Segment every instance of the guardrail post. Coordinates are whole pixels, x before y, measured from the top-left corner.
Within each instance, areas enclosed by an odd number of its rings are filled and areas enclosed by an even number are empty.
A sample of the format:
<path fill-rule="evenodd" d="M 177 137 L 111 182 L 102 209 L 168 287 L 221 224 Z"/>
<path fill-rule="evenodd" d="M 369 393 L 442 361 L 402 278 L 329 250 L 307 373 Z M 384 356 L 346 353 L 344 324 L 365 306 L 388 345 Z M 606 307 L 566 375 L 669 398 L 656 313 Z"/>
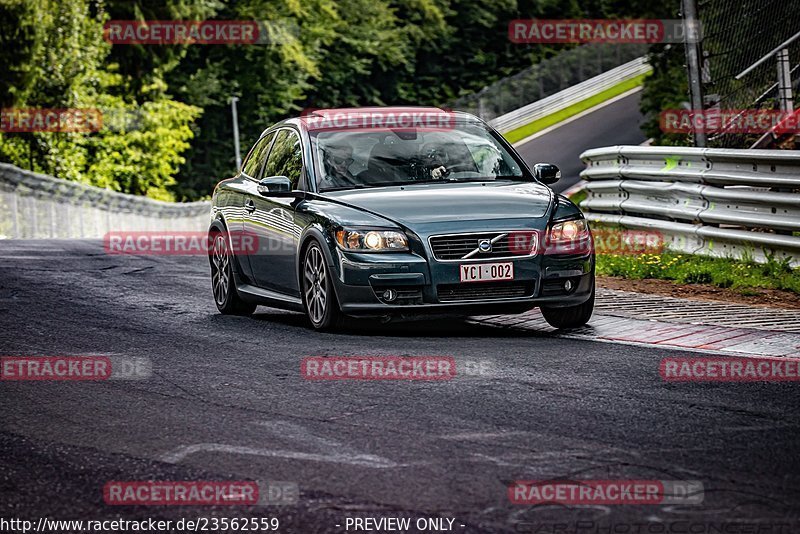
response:
<path fill-rule="evenodd" d="M 793 113 L 793 102 L 792 87 L 790 69 L 789 53 L 788 48 L 784 48 L 777 53 L 778 87 L 778 94 L 780 110 L 787 113 Z"/>
<path fill-rule="evenodd" d="M 696 0 L 682 0 L 682 4 L 684 27 L 684 42 L 687 61 L 691 105 L 694 113 L 702 111 L 704 107 L 701 72 L 701 55 L 698 31 L 698 24 Z M 705 133 L 695 132 L 694 136 L 695 147 L 707 147 L 707 141 Z"/>

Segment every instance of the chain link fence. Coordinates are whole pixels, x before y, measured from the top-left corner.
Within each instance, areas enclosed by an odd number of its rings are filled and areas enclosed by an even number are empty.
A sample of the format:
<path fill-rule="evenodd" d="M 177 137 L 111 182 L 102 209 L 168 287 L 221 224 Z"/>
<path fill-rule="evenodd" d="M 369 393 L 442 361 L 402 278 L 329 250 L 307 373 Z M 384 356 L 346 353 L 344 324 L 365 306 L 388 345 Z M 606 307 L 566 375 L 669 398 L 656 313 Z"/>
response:
<path fill-rule="evenodd" d="M 473 94 L 462 97 L 450 103 L 449 108 L 465 111 L 478 116 L 484 120 L 489 121 L 542 99 L 645 55 L 648 49 L 647 45 L 633 44 L 593 43 L 567 49 L 515 75 L 503 79 Z"/>
<path fill-rule="evenodd" d="M 774 56 L 739 79 L 738 75 L 800 31 L 800 4 L 795 0 L 762 0 L 757 2 L 740 0 L 697 0 L 698 14 L 702 27 L 702 83 L 705 108 L 717 108 L 725 110 L 754 109 L 779 109 L 777 76 L 777 60 Z M 758 134 L 719 133 L 708 137 L 709 147 L 734 148 L 749 148 L 760 138 Z M 800 39 L 788 46 L 792 82 L 795 94 L 800 84 Z"/>

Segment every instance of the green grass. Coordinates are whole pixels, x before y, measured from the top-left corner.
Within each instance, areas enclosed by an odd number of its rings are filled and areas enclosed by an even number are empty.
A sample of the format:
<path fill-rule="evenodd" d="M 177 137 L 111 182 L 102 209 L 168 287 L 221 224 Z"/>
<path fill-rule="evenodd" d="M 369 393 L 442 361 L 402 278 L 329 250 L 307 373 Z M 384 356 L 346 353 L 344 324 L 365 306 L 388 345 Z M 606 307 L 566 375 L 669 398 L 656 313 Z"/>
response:
<path fill-rule="evenodd" d="M 621 255 L 601 254 L 597 255 L 597 274 L 635 279 L 657 279 L 672 280 L 681 284 L 703 283 L 736 290 L 745 295 L 757 294 L 757 289 L 777 289 L 800 293 L 800 269 L 794 269 L 789 266 L 788 260 L 779 260 L 769 256 L 766 263 L 757 263 L 753 261 L 690 255 L 668 252 L 659 254 Z"/>
<path fill-rule="evenodd" d="M 571 195 L 569 197 L 572 202 L 579 206 L 582 201 L 588 197 L 588 193 L 586 188 L 581 188 L 576 191 Z"/>
<path fill-rule="evenodd" d="M 573 116 L 634 88 L 642 85 L 645 77 L 649 74 L 643 74 L 631 79 L 624 81 L 589 98 L 574 104 L 557 112 L 517 128 L 503 135 L 510 143 L 514 143 Z"/>

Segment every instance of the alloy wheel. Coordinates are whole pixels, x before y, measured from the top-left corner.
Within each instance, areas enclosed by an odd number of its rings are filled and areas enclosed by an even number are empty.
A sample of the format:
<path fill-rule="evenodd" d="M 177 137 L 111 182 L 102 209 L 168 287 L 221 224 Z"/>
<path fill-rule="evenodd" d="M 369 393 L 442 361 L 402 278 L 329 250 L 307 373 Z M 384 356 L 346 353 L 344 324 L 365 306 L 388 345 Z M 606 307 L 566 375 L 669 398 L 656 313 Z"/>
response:
<path fill-rule="evenodd" d="M 304 295 L 309 317 L 315 325 L 321 324 L 324 320 L 328 304 L 329 290 L 325 260 L 319 247 L 314 245 L 309 248 L 305 258 L 304 271 Z"/>
<path fill-rule="evenodd" d="M 221 307 L 225 304 L 229 290 L 230 284 L 230 261 L 225 238 L 221 235 L 216 235 L 214 242 L 212 256 L 212 264 L 213 266 L 212 279 L 214 295 L 216 303 Z"/>

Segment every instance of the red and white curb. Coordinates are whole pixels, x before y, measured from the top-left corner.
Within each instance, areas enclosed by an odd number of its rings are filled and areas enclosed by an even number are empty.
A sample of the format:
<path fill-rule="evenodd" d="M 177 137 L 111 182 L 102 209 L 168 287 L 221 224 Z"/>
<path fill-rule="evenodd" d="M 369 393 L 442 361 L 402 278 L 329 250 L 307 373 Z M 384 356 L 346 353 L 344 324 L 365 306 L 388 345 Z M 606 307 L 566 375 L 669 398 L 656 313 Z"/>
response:
<path fill-rule="evenodd" d="M 547 333 L 558 337 L 616 343 L 639 345 L 686 351 L 744 356 L 800 357 L 800 334 L 792 333 L 708 325 L 686 324 L 601 315 L 595 315 L 587 326 L 578 329 L 561 331 L 554 329 L 546 323 L 537 309 L 517 316 L 490 316 L 474 318 L 474 322 L 487 325 Z"/>

